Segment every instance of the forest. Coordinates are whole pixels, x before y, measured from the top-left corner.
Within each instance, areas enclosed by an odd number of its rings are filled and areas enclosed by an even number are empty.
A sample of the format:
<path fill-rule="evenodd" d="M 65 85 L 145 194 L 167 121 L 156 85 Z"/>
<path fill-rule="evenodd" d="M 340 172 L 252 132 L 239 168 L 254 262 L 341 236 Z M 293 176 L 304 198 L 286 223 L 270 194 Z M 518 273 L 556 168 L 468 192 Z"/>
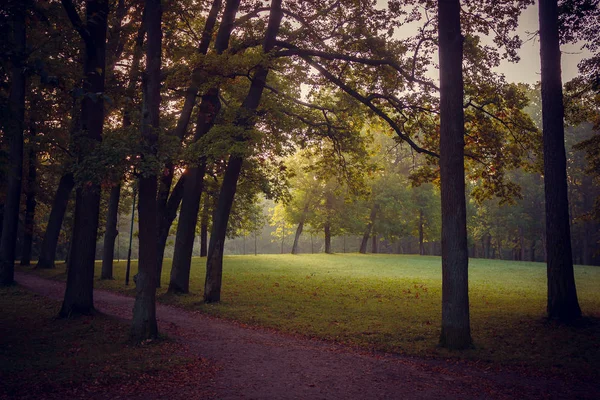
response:
<path fill-rule="evenodd" d="M 206 304 L 218 304 L 231 276 L 223 273 L 229 255 L 331 253 L 353 253 L 382 253 L 441 257 L 441 286 L 438 343 L 443 349 L 462 350 L 473 348 L 469 292 L 469 258 L 546 263 L 545 317 L 559 324 L 574 325 L 587 315 L 580 307 L 573 265 L 600 266 L 600 13 L 599 0 L 543 0 L 536 3 L 539 23 L 526 39 L 517 33 L 520 17 L 535 1 L 305 0 L 180 0 L 6 0 L 0 6 L 0 220 L 0 286 L 13 286 L 19 267 L 32 266 L 39 274 L 66 264 L 66 287 L 58 316 L 72 318 L 94 313 L 95 267 L 101 280 L 113 280 L 124 259 L 135 260 L 129 275 L 136 292 L 129 337 L 138 343 L 157 338 L 157 289 L 187 297 L 192 285 Z M 507 63 L 519 64 L 519 49 L 528 41 L 540 42 L 538 83 L 511 81 L 501 72 Z M 561 74 L 561 49 L 565 45 L 575 46 L 581 54 L 577 75 L 565 80 Z M 199 278 L 194 270 L 200 262 L 206 274 Z"/>

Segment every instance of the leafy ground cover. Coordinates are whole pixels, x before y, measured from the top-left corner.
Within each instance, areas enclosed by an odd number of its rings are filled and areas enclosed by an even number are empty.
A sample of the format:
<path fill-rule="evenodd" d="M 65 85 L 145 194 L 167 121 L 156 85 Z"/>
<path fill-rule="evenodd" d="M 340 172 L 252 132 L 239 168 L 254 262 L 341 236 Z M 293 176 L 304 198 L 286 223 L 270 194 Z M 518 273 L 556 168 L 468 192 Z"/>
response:
<path fill-rule="evenodd" d="M 139 395 L 167 390 L 191 374 L 199 376 L 208 375 L 209 369 L 201 360 L 193 360 L 182 345 L 170 340 L 161 340 L 141 345 L 128 344 L 129 323 L 100 314 L 76 319 L 55 319 L 61 303 L 36 295 L 16 286 L 0 290 L 0 398 L 83 398 L 92 393 L 105 393 L 107 398 L 115 398 L 111 393 L 117 393 L 122 396 Z"/>
<path fill-rule="evenodd" d="M 451 353 L 437 347 L 439 330 L 441 295 L 441 262 L 439 257 L 400 255 L 319 254 L 294 256 L 288 255 L 232 256 L 225 258 L 222 303 L 207 305 L 202 302 L 205 259 L 195 259 L 192 267 L 191 294 L 179 296 L 165 295 L 170 265 L 167 259 L 162 278 L 163 286 L 159 291 L 159 301 L 241 322 L 344 343 L 364 348 L 425 357 L 453 357 L 531 366 L 596 376 L 600 367 L 600 268 L 581 266 L 575 268 L 579 299 L 585 318 L 578 327 L 557 326 L 544 320 L 546 288 L 545 265 L 540 263 L 471 259 L 470 276 L 471 323 L 475 347 L 465 352 Z M 133 295 L 135 286 L 124 287 L 125 262 L 115 264 L 115 281 L 96 281 L 96 287 Z M 64 268 L 51 271 L 37 271 L 41 276 L 64 280 Z"/>

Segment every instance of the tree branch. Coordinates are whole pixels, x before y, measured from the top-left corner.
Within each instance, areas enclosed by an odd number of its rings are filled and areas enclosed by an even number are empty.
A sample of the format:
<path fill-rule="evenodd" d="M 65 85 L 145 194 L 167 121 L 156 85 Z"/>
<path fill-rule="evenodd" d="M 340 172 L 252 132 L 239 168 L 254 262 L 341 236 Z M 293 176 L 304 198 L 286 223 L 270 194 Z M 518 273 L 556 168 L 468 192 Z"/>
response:
<path fill-rule="evenodd" d="M 411 146 L 415 151 L 435 157 L 439 159 L 439 155 L 434 152 L 423 148 L 419 146 L 403 132 L 397 124 L 383 111 L 376 106 L 369 100 L 365 97 L 336 77 L 321 65 L 308 56 L 299 56 L 303 59 L 310 65 L 316 69 L 325 77 L 345 92 L 360 102 L 365 105 L 381 118 L 389 124 L 399 137 Z"/>
<path fill-rule="evenodd" d="M 73 0 L 60 0 L 74 28 L 79 34 L 86 43 L 92 39 L 85 25 L 82 21 L 72 1 Z"/>

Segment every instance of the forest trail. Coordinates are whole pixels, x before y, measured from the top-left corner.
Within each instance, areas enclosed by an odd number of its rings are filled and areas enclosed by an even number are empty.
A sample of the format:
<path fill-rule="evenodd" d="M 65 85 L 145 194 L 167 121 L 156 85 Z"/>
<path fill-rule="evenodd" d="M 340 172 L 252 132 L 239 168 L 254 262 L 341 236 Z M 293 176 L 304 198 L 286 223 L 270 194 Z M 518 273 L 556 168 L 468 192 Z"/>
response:
<path fill-rule="evenodd" d="M 214 379 L 197 381 L 192 379 L 186 387 L 169 394 L 168 399 L 192 399 L 203 398 L 209 393 L 211 398 L 222 399 L 513 399 L 559 399 L 568 398 L 589 399 L 598 398 L 600 391 L 598 383 L 540 374 L 534 370 L 501 367 L 493 364 L 423 359 L 356 350 L 349 347 L 280 333 L 258 328 L 249 328 L 233 322 L 210 317 L 197 313 L 158 304 L 157 313 L 160 331 L 181 342 L 189 348 L 191 354 L 206 360 L 215 367 Z M 94 290 L 95 307 L 103 313 L 130 320 L 135 299 L 101 290 Z M 62 301 L 65 283 L 40 278 L 30 274 L 16 272 L 16 281 L 24 287 L 36 293 Z M 121 398 L 118 393 L 86 394 L 86 398 Z M 147 393 L 140 395 L 139 399 L 164 398 Z"/>

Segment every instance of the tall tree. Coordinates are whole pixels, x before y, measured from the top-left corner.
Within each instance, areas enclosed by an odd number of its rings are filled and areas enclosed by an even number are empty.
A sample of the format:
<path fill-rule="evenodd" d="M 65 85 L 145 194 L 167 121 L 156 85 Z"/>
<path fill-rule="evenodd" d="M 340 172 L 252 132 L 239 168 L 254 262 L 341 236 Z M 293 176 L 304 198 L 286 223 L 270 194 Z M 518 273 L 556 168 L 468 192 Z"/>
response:
<path fill-rule="evenodd" d="M 10 2 L 10 12 L 12 16 L 12 28 L 13 54 L 11 58 L 11 81 L 9 97 L 9 109 L 10 115 L 5 127 L 9 142 L 9 161 L 10 169 L 8 179 L 8 189 L 4 206 L 0 244 L 0 286 L 7 286 L 14 283 L 14 266 L 22 184 L 23 162 L 23 137 L 25 106 L 25 90 L 26 80 L 24 64 L 26 57 L 26 1 L 15 0 Z"/>
<path fill-rule="evenodd" d="M 145 150 L 143 156 L 149 165 L 139 178 L 139 236 L 140 248 L 144 249 L 139 256 L 139 266 L 136 285 L 136 299 L 134 304 L 131 334 L 131 338 L 136 341 L 154 338 L 158 335 L 156 316 L 156 293 L 158 266 L 157 248 L 158 230 L 156 217 L 157 213 L 157 200 L 158 178 L 156 172 L 153 168 L 151 159 L 156 157 L 156 148 L 158 141 L 158 133 L 160 122 L 160 109 L 162 29 L 161 25 L 162 15 L 162 9 L 161 0 L 145 0 L 145 21 L 147 25 L 146 66 L 143 82 L 142 140 Z"/>
<path fill-rule="evenodd" d="M 542 110 L 546 223 L 547 263 L 548 294 L 547 305 L 548 317 L 567 324 L 579 318 L 581 313 L 577 297 L 574 275 L 572 255 L 566 165 L 566 157 L 564 143 L 564 112 L 561 71 L 561 60 L 558 19 L 558 0 L 540 0 L 539 6 Z"/>
<path fill-rule="evenodd" d="M 192 254 L 201 196 L 203 189 L 203 183 L 207 161 L 206 156 L 201 156 L 197 161 L 197 165 L 190 166 L 184 187 L 173 258 L 169 287 L 170 292 L 188 293 L 189 289 L 189 278 Z M 221 108 L 219 97 L 219 87 L 217 86 L 209 89 L 202 97 L 198 112 L 194 137 L 194 141 L 198 141 L 207 134 L 212 127 Z M 239 0 L 227 1 L 215 43 L 215 50 L 218 55 L 222 54 L 229 46 L 229 42 L 239 4 Z M 207 20 L 206 29 L 210 29 L 202 38 L 206 41 L 210 41 L 210 33 L 216 21 L 216 12 L 211 14 L 213 20 Z M 205 54 L 209 43 L 202 43 L 200 47 Z M 215 1 L 212 8 L 220 6 L 220 2 Z"/>
<path fill-rule="evenodd" d="M 460 0 L 438 0 L 438 31 L 440 78 L 440 165 L 442 220 L 442 325 L 440 345 L 452 349 L 463 349 L 469 347 L 472 341 L 470 331 L 468 286 L 468 254 L 466 220 L 464 153 L 464 127 L 462 63 L 463 55 L 463 37 L 461 33 L 460 14 Z"/>
<path fill-rule="evenodd" d="M 208 253 L 204 297 L 205 302 L 220 302 L 223 261 L 223 251 L 229 217 L 244 159 L 241 154 L 230 154 L 219 196 L 217 208 L 214 213 L 213 224 Z M 254 117 L 261 100 L 270 66 L 261 64 L 256 67 L 249 91 L 241 106 L 233 125 L 242 131 L 250 130 L 254 125 Z M 281 6 L 281 0 L 272 0 L 269 19 L 262 50 L 266 55 L 274 49 L 283 14 Z M 237 140 L 241 142 L 249 140 L 240 134 Z"/>
<path fill-rule="evenodd" d="M 102 262 L 101 279 L 113 279 L 113 264 L 115 241 L 118 235 L 117 226 L 119 204 L 121 196 L 121 187 L 122 171 L 117 171 L 112 180 L 117 182 L 111 185 L 107 214 L 102 256 Z M 140 73 L 140 64 L 143 53 L 143 45 L 145 34 L 145 28 L 144 17 L 143 17 L 136 35 L 133 52 L 131 66 L 129 74 L 129 82 L 125 91 L 125 98 L 132 99 L 136 97 L 136 90 Z M 126 101 L 123 108 L 122 125 L 124 131 L 132 126 L 132 112 L 131 108 L 135 103 L 131 101 Z M 117 17 L 119 23 L 124 19 L 123 2 L 119 1 L 119 9 L 121 11 Z M 118 54 L 113 55 L 112 65 L 117 62 Z M 119 47 L 116 43 L 113 47 Z"/>
<path fill-rule="evenodd" d="M 169 195 L 175 171 L 175 164 L 168 159 L 161 174 L 158 191 L 158 260 L 158 267 L 159 287 L 165 248 L 171 226 L 176 216 L 178 207 L 184 196 L 185 184 L 191 171 L 185 171 Z M 196 67 L 192 72 L 192 82 L 187 89 L 182 110 L 177 121 L 176 127 L 170 134 L 178 138 L 180 143 L 184 137 L 189 123 L 199 90 L 199 86 L 204 83 L 202 79 L 203 74 L 201 67 Z M 221 6 L 223 0 L 213 0 L 211 7 L 206 20 L 197 51 L 201 55 L 206 55 L 208 51 Z M 208 98 L 203 97 L 204 109 L 198 114 L 197 121 L 202 127 L 196 126 L 196 133 L 194 140 L 203 135 L 203 129 L 212 126 L 212 121 L 203 121 L 203 117 L 210 111 L 210 105 L 218 101 L 218 93 L 212 93 Z M 227 48 L 229 41 L 229 35 L 233 27 L 233 23 L 239 4 L 239 0 L 229 0 L 225 7 L 223 22 L 231 18 L 232 22 L 228 26 L 229 34 L 222 37 L 219 47 Z M 198 172 L 193 172 L 195 189 L 202 192 L 202 183 L 198 184 Z M 196 191 L 188 190 L 188 197 Z M 190 209 L 188 204 L 185 209 Z"/>
<path fill-rule="evenodd" d="M 86 158 L 96 152 L 102 139 L 104 119 L 104 97 L 107 21 L 109 10 L 108 0 L 86 0 L 85 5 L 86 23 L 82 21 L 75 6 L 71 0 L 60 0 L 73 26 L 80 36 L 84 44 L 83 85 L 84 94 L 81 103 L 81 136 L 76 143 L 76 149 L 79 165 L 85 164 Z M 100 187 L 97 177 L 87 177 L 76 190 L 75 216 L 72 237 L 66 290 L 60 316 L 65 317 L 75 314 L 88 314 L 93 311 L 93 283 L 100 200 Z"/>

